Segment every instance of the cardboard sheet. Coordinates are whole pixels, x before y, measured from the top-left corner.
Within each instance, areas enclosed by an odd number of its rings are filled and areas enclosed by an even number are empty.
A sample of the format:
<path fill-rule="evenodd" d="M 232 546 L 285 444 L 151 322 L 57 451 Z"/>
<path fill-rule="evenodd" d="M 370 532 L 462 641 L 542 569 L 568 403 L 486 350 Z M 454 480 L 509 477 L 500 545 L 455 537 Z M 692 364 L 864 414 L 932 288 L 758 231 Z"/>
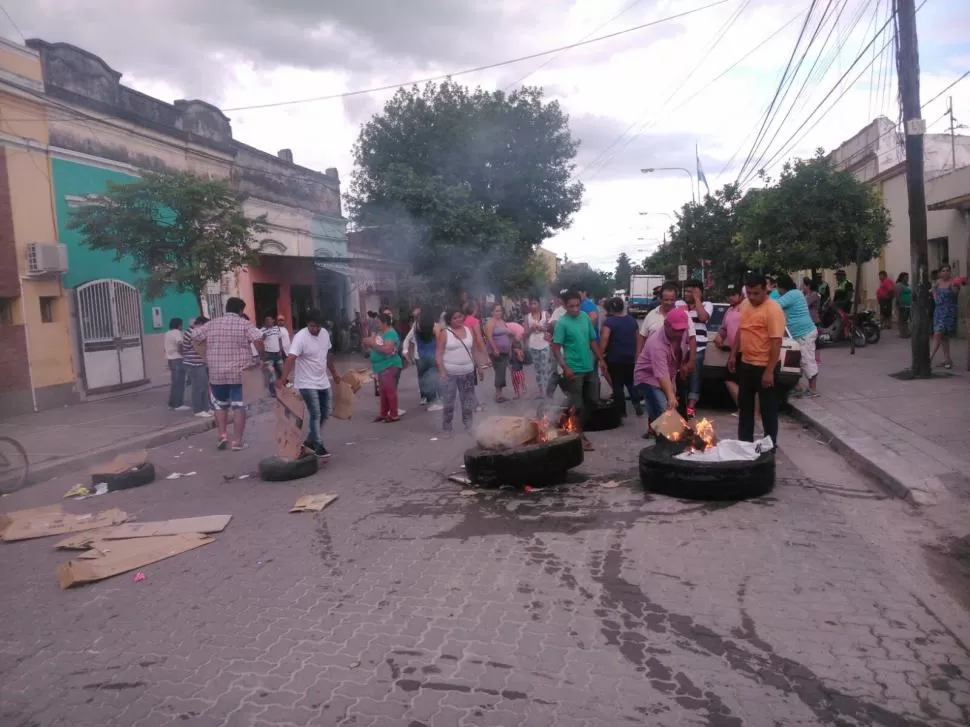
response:
<path fill-rule="evenodd" d="M 85 583 L 104 579 L 160 561 L 214 541 L 214 538 L 196 533 L 112 541 L 97 541 L 92 544 L 92 549 L 81 556 L 57 568 L 56 575 L 59 586 L 63 589 Z"/>
<path fill-rule="evenodd" d="M 211 534 L 223 531 L 231 520 L 232 515 L 212 515 L 206 516 L 139 523 L 128 523 L 113 527 L 79 533 L 59 541 L 53 546 L 57 549 L 72 550 L 87 550 L 94 541 L 104 541 L 198 533 Z"/>
<path fill-rule="evenodd" d="M 320 493 L 301 496 L 290 510 L 291 513 L 302 512 L 317 512 L 321 511 L 330 504 L 337 499 L 338 495 Z"/>
<path fill-rule="evenodd" d="M 302 431 L 307 412 L 306 405 L 302 397 L 295 388 L 277 389 L 276 404 L 276 422 L 275 427 L 276 453 L 278 457 L 286 459 L 298 459 L 302 453 L 303 436 Z"/>
<path fill-rule="evenodd" d="M 344 420 L 352 419 L 355 401 L 354 392 L 352 386 L 344 381 L 339 381 L 334 384 L 332 389 L 333 401 L 333 409 L 332 413 L 334 418 Z"/>
<path fill-rule="evenodd" d="M 0 516 L 0 541 L 14 541 L 93 530 L 122 524 L 129 520 L 129 515 L 120 509 L 115 508 L 99 512 L 80 515 L 64 513 L 59 505 L 55 506 L 14 512 Z"/>
<path fill-rule="evenodd" d="M 676 411 L 668 409 L 650 424 L 654 431 L 672 441 L 679 441 L 690 434 L 690 430 L 687 423 Z"/>
<path fill-rule="evenodd" d="M 369 369 L 359 369 L 357 370 L 348 370 L 341 378 L 342 381 L 350 386 L 353 393 L 356 393 L 369 379 Z"/>
<path fill-rule="evenodd" d="M 268 395 L 266 380 L 262 365 L 256 365 L 242 371 L 243 400 L 246 405 L 251 405 L 257 403 Z"/>
<path fill-rule="evenodd" d="M 148 461 L 148 455 L 147 450 L 142 449 L 131 452 L 121 454 L 108 462 L 99 464 L 92 467 L 89 471 L 90 474 L 119 474 L 126 471 L 143 464 Z"/>

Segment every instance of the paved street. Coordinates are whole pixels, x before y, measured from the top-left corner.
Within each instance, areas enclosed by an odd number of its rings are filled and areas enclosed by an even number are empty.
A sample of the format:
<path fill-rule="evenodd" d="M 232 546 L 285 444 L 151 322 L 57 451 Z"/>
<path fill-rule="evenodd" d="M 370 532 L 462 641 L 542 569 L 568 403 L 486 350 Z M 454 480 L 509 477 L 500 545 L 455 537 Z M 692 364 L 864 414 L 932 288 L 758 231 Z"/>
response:
<path fill-rule="evenodd" d="M 400 424 L 371 424 L 377 401 L 366 387 L 357 398 L 362 407 L 351 422 L 330 421 L 325 432 L 334 459 L 310 480 L 265 484 L 251 475 L 269 446 L 269 416 L 256 420 L 246 453 L 214 452 L 211 432 L 152 450 L 160 479 L 150 486 L 67 505 L 74 513 L 119 506 L 142 520 L 229 513 L 234 519 L 213 544 L 145 568 L 146 580 L 135 584 L 130 574 L 67 591 L 57 589 L 53 570 L 68 558 L 40 539 L 0 547 L 0 725 L 55 725 L 351 725 L 355 727 L 445 725 L 961 725 L 970 722 L 970 626 L 966 544 L 947 538 L 913 510 L 865 482 L 810 432 L 789 421 L 784 426 L 776 492 L 761 500 L 733 505 L 690 503 L 642 493 L 635 479 L 641 422 L 590 436 L 597 446 L 570 485 L 546 493 L 498 492 L 466 497 L 445 475 L 458 470 L 469 439 L 435 440 L 438 415 L 418 412 L 411 371 L 401 403 L 409 412 Z M 70 474 L 2 499 L 5 511 L 56 502 L 82 475 Z M 340 499 L 320 514 L 288 514 L 289 506 L 305 492 L 334 492 Z M 736 419 L 718 415 L 721 432 L 729 433 Z M 193 472 L 197 475 L 166 481 L 169 472 Z M 608 479 L 622 482 L 615 490 L 599 486 Z"/>

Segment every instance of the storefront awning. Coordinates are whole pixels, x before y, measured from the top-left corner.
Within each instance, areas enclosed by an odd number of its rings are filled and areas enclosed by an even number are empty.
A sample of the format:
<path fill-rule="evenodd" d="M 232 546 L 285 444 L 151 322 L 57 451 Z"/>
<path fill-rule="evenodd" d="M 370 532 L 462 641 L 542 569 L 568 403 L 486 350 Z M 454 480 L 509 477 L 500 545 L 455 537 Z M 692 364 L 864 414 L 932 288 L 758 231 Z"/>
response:
<path fill-rule="evenodd" d="M 353 273 L 353 269 L 350 263 L 350 259 L 345 257 L 314 257 L 314 264 L 317 270 L 325 270 L 340 274 L 347 277 L 351 277 Z"/>

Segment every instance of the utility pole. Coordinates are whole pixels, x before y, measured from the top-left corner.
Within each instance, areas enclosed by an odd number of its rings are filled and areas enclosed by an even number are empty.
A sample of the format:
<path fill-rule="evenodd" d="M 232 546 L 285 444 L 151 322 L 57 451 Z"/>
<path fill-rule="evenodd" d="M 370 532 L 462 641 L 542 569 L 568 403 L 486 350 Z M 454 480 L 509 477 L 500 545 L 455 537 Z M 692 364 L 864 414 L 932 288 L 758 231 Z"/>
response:
<path fill-rule="evenodd" d="M 950 120 L 951 150 L 952 156 L 952 171 L 956 171 L 957 167 L 956 161 L 956 157 L 955 134 L 956 126 L 953 109 L 953 97 L 949 96 L 949 105 L 948 112 Z"/>
<path fill-rule="evenodd" d="M 895 0 L 898 31 L 897 67 L 902 105 L 906 146 L 907 183 L 910 230 L 910 250 L 914 295 L 912 310 L 911 375 L 915 378 L 927 378 L 931 377 L 929 323 L 928 315 L 930 287 L 928 271 L 927 216 L 924 182 L 924 146 L 925 120 L 921 119 L 919 60 L 914 0 Z"/>

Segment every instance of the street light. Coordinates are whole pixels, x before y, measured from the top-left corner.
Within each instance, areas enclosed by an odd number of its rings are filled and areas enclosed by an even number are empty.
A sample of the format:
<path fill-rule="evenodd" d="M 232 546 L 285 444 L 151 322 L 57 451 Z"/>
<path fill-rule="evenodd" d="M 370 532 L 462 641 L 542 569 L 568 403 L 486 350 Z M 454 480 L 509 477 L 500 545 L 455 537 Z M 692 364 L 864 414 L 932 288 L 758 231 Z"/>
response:
<path fill-rule="evenodd" d="M 687 174 L 690 180 L 691 186 L 692 201 L 696 204 L 696 198 L 694 190 L 694 177 L 690 170 L 686 168 L 676 167 L 651 167 L 649 168 L 642 168 L 640 172 L 647 174 L 659 171 L 681 171 Z"/>
<path fill-rule="evenodd" d="M 672 220 L 674 220 L 674 216 L 669 213 L 665 212 L 641 211 L 638 214 L 642 216 L 651 215 L 651 214 L 655 215 L 657 214 L 666 216 Z"/>

